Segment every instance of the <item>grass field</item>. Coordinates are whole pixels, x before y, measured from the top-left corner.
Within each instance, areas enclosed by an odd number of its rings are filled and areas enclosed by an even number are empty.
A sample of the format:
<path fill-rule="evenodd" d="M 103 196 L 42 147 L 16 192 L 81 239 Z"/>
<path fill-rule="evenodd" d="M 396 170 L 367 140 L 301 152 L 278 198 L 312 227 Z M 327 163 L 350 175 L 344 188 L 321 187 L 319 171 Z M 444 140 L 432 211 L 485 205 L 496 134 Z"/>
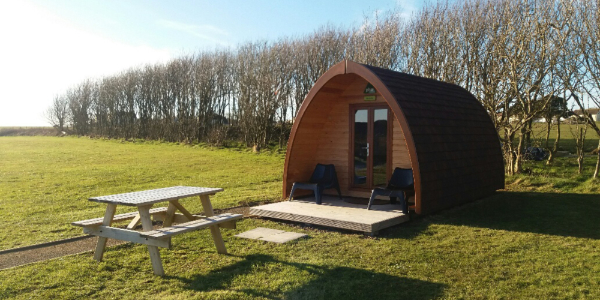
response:
<path fill-rule="evenodd" d="M 569 151 L 573 154 L 575 151 L 575 140 L 574 136 L 577 132 L 576 125 L 565 124 L 561 124 L 561 140 L 559 144 L 559 150 Z M 546 123 L 533 123 L 533 131 L 531 137 L 534 146 L 545 147 Z M 596 148 L 598 145 L 598 137 L 596 133 L 592 128 L 588 128 L 586 134 L 586 139 L 584 149 L 589 152 Z M 550 147 L 552 147 L 557 134 L 557 127 L 556 125 L 551 128 L 550 135 Z M 595 123 L 600 127 L 600 122 Z"/>
<path fill-rule="evenodd" d="M 487 198 L 385 230 L 376 239 L 354 233 L 310 228 L 258 219 L 243 219 L 236 230 L 222 230 L 230 255 L 217 255 L 207 230 L 174 237 L 172 250 L 160 250 L 167 277 L 153 276 L 147 250 L 144 246 L 127 244 L 107 249 L 104 262 L 98 263 L 87 253 L 0 271 L 0 298 L 34 299 L 139 299 L 521 299 L 600 299 L 600 205 L 598 182 L 589 179 L 595 158 L 588 157 L 584 175 L 577 175 L 575 158 L 558 158 L 554 166 L 546 167 L 543 162 L 526 162 L 525 168 L 531 173 L 507 178 L 507 189 Z M 84 200 L 90 196 L 177 184 L 223 186 L 226 191 L 214 197 L 214 206 L 223 208 L 256 201 L 277 200 L 280 196 L 283 157 L 279 155 L 260 154 L 175 145 L 144 143 L 140 144 L 73 138 L 0 138 L 0 195 L 2 220 L 0 234 L 3 248 L 78 235 L 81 229 L 68 226 L 69 221 L 102 215 L 103 206 Z M 236 238 L 232 235 L 260 226 L 305 233 L 309 238 L 282 245 Z"/>
<path fill-rule="evenodd" d="M 106 206 L 88 201 L 88 197 L 177 185 L 221 187 L 226 190 L 212 197 L 215 208 L 231 207 L 258 201 L 272 201 L 280 199 L 283 159 L 282 155 L 258 155 L 228 150 L 216 150 L 170 144 L 134 143 L 83 138 L 29 137 L 2 137 L 0 141 L 0 213 L 0 250 L 81 235 L 81 229 L 70 225 L 72 221 L 103 216 Z M 187 206 L 193 212 L 202 210 L 197 201 L 191 201 Z M 127 207 L 120 207 L 117 213 L 126 212 Z"/>

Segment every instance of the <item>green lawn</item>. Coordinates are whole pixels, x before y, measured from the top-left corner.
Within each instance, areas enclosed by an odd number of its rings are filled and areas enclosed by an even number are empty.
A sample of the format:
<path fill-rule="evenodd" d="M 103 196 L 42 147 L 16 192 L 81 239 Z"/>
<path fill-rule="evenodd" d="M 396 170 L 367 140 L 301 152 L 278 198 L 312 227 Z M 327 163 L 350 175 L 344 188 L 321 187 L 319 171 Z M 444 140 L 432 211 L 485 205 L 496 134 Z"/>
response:
<path fill-rule="evenodd" d="M 561 139 L 559 143 L 559 150 L 569 151 L 574 154 L 575 150 L 575 140 L 574 136 L 577 132 L 576 125 L 565 124 L 561 124 Z M 546 123 L 534 123 L 531 138 L 534 146 L 545 147 Z M 585 151 L 590 151 L 594 149 L 598 146 L 598 137 L 595 131 L 589 126 L 586 133 L 586 139 L 584 147 Z M 549 146 L 552 147 L 556 138 L 557 132 L 557 127 L 555 124 L 550 130 Z M 600 122 L 595 123 L 600 127 Z"/>
<path fill-rule="evenodd" d="M 108 299 L 190 299 L 502 299 L 599 299 L 600 293 L 600 226 L 596 220 L 600 210 L 600 200 L 596 195 L 502 192 L 493 197 L 383 231 L 379 238 L 370 238 L 354 233 L 309 229 L 257 219 L 244 219 L 235 230 L 222 230 L 230 255 L 217 255 L 207 230 L 174 237 L 172 250 L 160 250 L 168 277 L 153 276 L 146 247 L 130 244 L 108 249 L 102 264 L 93 260 L 90 253 L 62 258 L 7 270 L 0 272 L 0 298 L 77 299 L 85 298 Z M 236 238 L 232 235 L 259 226 L 307 233 L 310 238 L 282 245 Z"/>
<path fill-rule="evenodd" d="M 507 189 L 487 198 L 385 230 L 375 239 L 355 233 L 311 228 L 251 218 L 239 222 L 237 230 L 222 230 L 230 255 L 217 255 L 208 230 L 174 237 L 172 250 L 160 249 L 167 277 L 153 276 L 147 249 L 143 246 L 127 244 L 107 249 L 104 262 L 98 263 L 87 253 L 0 271 L 0 298 L 35 299 L 309 299 L 600 299 L 600 212 L 597 182 L 589 179 L 593 166 L 593 158 L 587 160 L 584 176 L 575 175 L 575 158 L 559 158 L 550 169 L 541 162 L 527 162 L 525 167 L 533 175 L 519 175 L 507 178 Z M 0 185 L 2 197 L 2 224 L 16 222 L 25 228 L 36 228 L 29 223 L 53 222 L 40 233 L 22 233 L 45 241 L 77 234 L 81 229 L 59 224 L 77 219 L 102 215 L 103 206 L 85 200 L 87 196 L 177 184 L 222 186 L 228 191 L 214 198 L 216 207 L 233 206 L 247 201 L 274 200 L 280 197 L 282 156 L 159 144 L 135 144 L 72 138 L 0 138 L 2 175 Z M 233 235 L 259 226 L 306 233 L 309 238 L 282 245 L 233 237 Z M 30 204 L 45 203 L 47 211 L 36 212 L 19 205 L 24 199 Z M 48 152 L 56 159 L 64 155 L 68 158 L 53 165 L 48 161 Z M 5 215 L 16 208 L 15 216 L 6 222 Z M 7 227 L 2 227 L 2 236 L 11 236 Z M 65 229 L 57 234 L 46 230 L 52 228 Z M 64 202 L 74 198 L 68 209 Z M 13 245 L 21 238 L 13 235 Z"/>
<path fill-rule="evenodd" d="M 280 199 L 283 162 L 283 155 L 259 155 L 228 150 L 218 150 L 169 144 L 135 143 L 66 137 L 0 137 L 0 214 L 2 218 L 0 225 L 0 250 L 81 235 L 81 229 L 70 225 L 72 221 L 102 216 L 107 206 L 86 200 L 90 197 L 177 185 L 221 187 L 226 190 L 212 197 L 214 208 L 231 207 L 258 201 L 272 201 Z M 193 212 L 203 211 L 198 201 L 183 202 Z M 117 213 L 136 210 L 135 208 L 119 207 Z"/>

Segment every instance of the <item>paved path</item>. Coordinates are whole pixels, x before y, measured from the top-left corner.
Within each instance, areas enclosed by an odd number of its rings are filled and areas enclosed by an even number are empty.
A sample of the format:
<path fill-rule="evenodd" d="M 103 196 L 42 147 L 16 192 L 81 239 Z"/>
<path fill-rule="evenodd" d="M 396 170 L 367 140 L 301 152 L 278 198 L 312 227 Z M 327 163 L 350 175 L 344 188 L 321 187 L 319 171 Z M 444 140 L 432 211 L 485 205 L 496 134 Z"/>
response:
<path fill-rule="evenodd" d="M 63 242 L 55 245 L 42 244 L 32 247 L 25 247 L 22 249 L 11 249 L 12 252 L 4 253 L 0 253 L 0 270 L 27 264 L 46 260 L 85 252 L 95 249 L 97 238 L 92 236 L 85 236 L 77 240 L 72 241 L 71 239 L 55 242 L 53 243 Z M 109 239 L 108 246 L 114 246 L 125 242 L 112 239 Z"/>

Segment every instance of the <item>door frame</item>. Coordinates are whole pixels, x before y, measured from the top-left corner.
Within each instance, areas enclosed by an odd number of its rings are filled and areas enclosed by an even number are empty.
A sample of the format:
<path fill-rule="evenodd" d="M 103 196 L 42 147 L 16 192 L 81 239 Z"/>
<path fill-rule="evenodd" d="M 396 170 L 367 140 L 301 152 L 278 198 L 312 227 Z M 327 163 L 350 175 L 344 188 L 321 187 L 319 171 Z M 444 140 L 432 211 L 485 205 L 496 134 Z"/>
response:
<path fill-rule="evenodd" d="M 386 174 L 386 181 L 389 181 L 392 172 L 393 122 L 395 119 L 392 111 L 387 103 L 358 103 L 349 105 L 349 113 L 348 126 L 349 130 L 348 153 L 348 189 L 354 191 L 365 191 L 369 192 L 374 188 L 373 183 L 373 155 L 369 155 L 367 159 L 367 187 L 362 187 L 354 185 L 354 174 L 355 170 L 354 163 L 354 119 L 356 110 L 363 109 L 369 109 L 367 125 L 367 141 L 369 144 L 369 153 L 373 154 L 373 115 L 370 111 L 383 108 L 388 109 L 387 121 L 388 119 L 387 130 L 387 146 L 386 152 L 387 157 Z"/>

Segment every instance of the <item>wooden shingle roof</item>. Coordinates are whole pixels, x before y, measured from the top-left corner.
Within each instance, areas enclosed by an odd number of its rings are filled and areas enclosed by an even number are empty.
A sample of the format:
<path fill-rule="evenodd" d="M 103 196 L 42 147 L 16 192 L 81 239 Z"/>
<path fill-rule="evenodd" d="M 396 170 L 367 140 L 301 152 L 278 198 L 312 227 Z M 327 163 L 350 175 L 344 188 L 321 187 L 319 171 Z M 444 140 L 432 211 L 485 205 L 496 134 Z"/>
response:
<path fill-rule="evenodd" d="M 393 101 L 398 104 L 401 116 L 396 116 L 399 120 L 404 119 L 406 128 L 404 132 L 411 135 L 413 149 L 416 159 L 413 158 L 413 170 L 418 169 L 415 173 L 415 181 L 420 181 L 420 213 L 428 213 L 454 206 L 485 196 L 498 189 L 504 188 L 504 168 L 500 142 L 490 117 L 476 98 L 466 90 L 456 85 L 366 65 L 360 65 L 375 75 L 389 92 L 388 103 Z M 348 72 L 360 68 L 348 68 Z"/>

